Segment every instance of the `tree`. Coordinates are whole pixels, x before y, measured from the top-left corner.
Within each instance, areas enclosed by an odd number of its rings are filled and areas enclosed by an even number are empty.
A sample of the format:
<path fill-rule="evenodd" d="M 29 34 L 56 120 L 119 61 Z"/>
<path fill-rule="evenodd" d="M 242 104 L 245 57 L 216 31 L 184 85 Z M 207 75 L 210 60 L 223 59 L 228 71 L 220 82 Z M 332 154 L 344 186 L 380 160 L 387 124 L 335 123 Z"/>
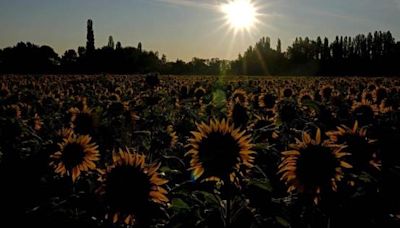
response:
<path fill-rule="evenodd" d="M 68 72 L 75 71 L 76 65 L 78 61 L 78 55 L 75 50 L 71 49 L 66 51 L 65 52 L 61 59 L 61 65 L 64 71 Z"/>
<path fill-rule="evenodd" d="M 116 49 L 118 50 L 122 49 L 122 45 L 121 42 L 118 41 L 116 44 Z"/>
<path fill-rule="evenodd" d="M 142 52 L 142 44 L 143 43 L 139 42 L 137 48 L 139 52 Z"/>
<path fill-rule="evenodd" d="M 281 45 L 281 41 L 278 37 L 277 46 L 277 51 L 278 53 L 282 53 Z"/>
<path fill-rule="evenodd" d="M 108 48 L 113 49 L 114 49 L 114 45 L 115 47 L 114 42 L 114 41 L 112 36 L 109 36 L 108 43 Z"/>
<path fill-rule="evenodd" d="M 86 52 L 88 54 L 92 54 L 95 50 L 95 43 L 93 27 L 93 22 L 90 18 L 87 22 L 87 35 Z"/>

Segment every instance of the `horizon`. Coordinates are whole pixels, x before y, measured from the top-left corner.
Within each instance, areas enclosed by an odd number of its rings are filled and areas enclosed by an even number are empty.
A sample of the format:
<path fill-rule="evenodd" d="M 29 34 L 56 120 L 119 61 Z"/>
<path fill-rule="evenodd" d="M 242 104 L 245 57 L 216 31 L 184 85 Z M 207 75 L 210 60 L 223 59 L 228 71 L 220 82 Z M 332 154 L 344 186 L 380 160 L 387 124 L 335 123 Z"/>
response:
<path fill-rule="evenodd" d="M 94 22 L 95 46 L 99 48 L 107 44 L 109 35 L 113 36 L 115 42 L 120 41 L 124 47 L 131 46 L 135 48 L 140 41 L 143 45 L 143 49 L 156 51 L 167 56 L 168 61 L 174 61 L 178 58 L 188 62 L 194 57 L 209 59 L 214 58 L 233 60 L 262 37 L 267 36 L 271 38 L 271 46 L 275 49 L 278 37 L 282 40 L 282 49 L 285 50 L 298 37 L 308 37 L 314 40 L 317 36 L 328 37 L 331 42 L 336 36 L 354 36 L 361 33 L 365 34 L 376 31 L 392 31 L 393 37 L 398 38 L 400 33 L 400 22 L 398 14 L 400 10 L 400 0 L 386 0 L 377 2 L 372 0 L 364 1 L 360 0 L 332 2 L 325 1 L 305 0 L 293 2 L 272 0 L 266 3 L 262 1 L 252 1 L 257 8 L 259 23 L 247 31 L 236 31 L 237 35 L 225 24 L 224 17 L 219 8 L 225 1 L 204 1 L 200 3 L 189 0 L 158 0 L 146 1 L 142 0 L 110 2 L 105 0 L 94 3 L 94 1 L 79 2 L 75 0 L 67 2 L 43 0 L 39 4 L 22 0 L 0 2 L 0 29 L 3 33 L 0 39 L 0 48 L 14 46 L 19 42 L 29 42 L 39 45 L 49 45 L 61 56 L 67 50 L 72 49 L 76 50 L 80 46 L 85 46 L 86 40 L 86 20 L 91 18 Z M 346 2 L 347 7 L 343 8 L 342 2 Z"/>

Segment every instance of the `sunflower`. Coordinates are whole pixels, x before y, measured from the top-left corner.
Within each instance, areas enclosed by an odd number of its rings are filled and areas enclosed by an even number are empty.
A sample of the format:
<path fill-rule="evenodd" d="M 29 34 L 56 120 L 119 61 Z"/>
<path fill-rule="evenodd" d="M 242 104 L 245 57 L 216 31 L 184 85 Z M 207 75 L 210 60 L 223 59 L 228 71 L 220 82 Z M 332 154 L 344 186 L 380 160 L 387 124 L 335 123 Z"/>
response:
<path fill-rule="evenodd" d="M 120 148 L 118 152 L 114 151 L 112 156 L 113 162 L 106 169 L 101 179 L 102 183 L 101 187 L 98 189 L 98 193 L 103 196 L 108 210 L 106 217 L 112 220 L 113 223 L 122 222 L 128 225 L 140 224 L 144 223 L 143 219 L 152 213 L 149 210 L 153 204 L 165 204 L 169 201 L 166 195 L 167 191 L 161 186 L 169 182 L 160 177 L 158 171 L 160 164 L 145 164 L 145 156 L 134 153 L 128 149 L 122 150 Z"/>
<path fill-rule="evenodd" d="M 372 144 L 377 141 L 375 140 L 368 139 L 366 134 L 367 132 L 366 128 L 359 128 L 356 120 L 352 129 L 344 125 L 337 127 L 337 131 L 331 131 L 326 133 L 330 138 L 332 142 L 339 144 L 343 144 L 347 145 L 346 151 L 352 155 L 348 158 L 354 167 L 365 167 L 369 165 L 379 169 L 380 165 L 380 161 L 377 160 L 377 156 L 371 148 Z"/>
<path fill-rule="evenodd" d="M 307 90 L 303 90 L 305 89 L 301 90 L 299 95 L 298 98 L 298 103 L 303 104 L 307 102 L 307 101 L 311 101 L 315 99 L 314 98 L 312 94 Z"/>
<path fill-rule="evenodd" d="M 277 99 L 273 94 L 269 93 L 264 93 L 259 96 L 259 107 L 263 108 L 272 109 L 275 107 Z"/>
<path fill-rule="evenodd" d="M 71 127 L 78 133 L 83 134 L 87 134 L 91 132 L 95 126 L 95 120 L 93 110 L 90 108 L 84 103 L 82 109 L 74 108 L 69 109 L 69 111 L 68 111 L 71 115 Z"/>
<path fill-rule="evenodd" d="M 296 139 L 296 144 L 291 144 L 290 147 L 293 150 L 282 152 L 283 157 L 279 169 L 278 173 L 281 174 L 281 178 L 288 186 L 288 192 L 292 192 L 296 190 L 309 196 L 312 198 L 315 204 L 319 203 L 321 193 L 327 191 L 337 191 L 337 182 L 341 181 L 344 175 L 343 168 L 351 168 L 353 167 L 342 159 L 349 154 L 341 151 L 345 148 L 345 146 L 333 144 L 327 141 L 321 143 L 321 132 L 319 128 L 316 134 L 316 138 L 312 140 L 308 133 L 304 132 L 303 131 L 302 140 Z"/>
<path fill-rule="evenodd" d="M 202 98 L 206 93 L 206 90 L 202 87 L 201 86 L 197 88 L 194 90 L 194 96 L 198 99 Z"/>
<path fill-rule="evenodd" d="M 325 101 L 329 101 L 334 91 L 334 89 L 329 85 L 325 85 L 321 87 L 320 92 L 321 97 L 325 99 Z"/>
<path fill-rule="evenodd" d="M 238 103 L 242 105 L 240 106 L 247 107 L 248 107 L 248 97 L 246 91 L 242 89 L 236 89 L 232 94 L 231 98 L 231 102 L 236 103 Z"/>
<path fill-rule="evenodd" d="M 67 139 L 73 136 L 74 134 L 73 129 L 71 128 L 63 128 L 57 131 L 57 136 L 58 136 L 63 139 Z"/>
<path fill-rule="evenodd" d="M 82 172 L 86 172 L 89 170 L 93 170 L 97 168 L 95 162 L 99 160 L 100 155 L 98 150 L 98 146 L 94 143 L 91 143 L 91 137 L 87 135 L 81 136 L 72 135 L 72 136 L 63 139 L 63 142 L 58 144 L 60 148 L 60 150 L 50 156 L 55 160 L 49 164 L 54 167 L 56 173 L 60 174 L 62 176 L 66 175 L 72 177 L 72 181 L 75 182 Z"/>
<path fill-rule="evenodd" d="M 234 103 L 229 105 L 228 114 L 229 119 L 233 121 L 235 127 L 246 127 L 249 119 L 249 117 L 247 113 L 247 108 L 239 103 L 240 102 L 236 102 Z"/>
<path fill-rule="evenodd" d="M 255 152 L 251 151 L 252 145 L 250 141 L 251 136 L 246 134 L 246 132 L 239 129 L 234 129 L 234 126 L 224 120 L 220 121 L 216 120 L 211 120 L 209 124 L 202 123 L 197 125 L 197 131 L 191 132 L 193 136 L 189 141 L 188 147 L 191 149 L 185 154 L 191 156 L 190 167 L 194 179 L 202 178 L 203 181 L 217 181 L 222 183 L 225 181 L 230 181 L 237 184 L 239 180 L 238 175 L 243 176 L 243 169 L 247 170 L 253 166 Z"/>
<path fill-rule="evenodd" d="M 376 114 L 379 113 L 379 108 L 369 100 L 365 98 L 362 98 L 360 102 L 354 102 L 351 108 L 352 109 L 352 113 L 355 119 L 359 121 L 360 124 L 364 125 L 368 124 L 372 122 Z"/>

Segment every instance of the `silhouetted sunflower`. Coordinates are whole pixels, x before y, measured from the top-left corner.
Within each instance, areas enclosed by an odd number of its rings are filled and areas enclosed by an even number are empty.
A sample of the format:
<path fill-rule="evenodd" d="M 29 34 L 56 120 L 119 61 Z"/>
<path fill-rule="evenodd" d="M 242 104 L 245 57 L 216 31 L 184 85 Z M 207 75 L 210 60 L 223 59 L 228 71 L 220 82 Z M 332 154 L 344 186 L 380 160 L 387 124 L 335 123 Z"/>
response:
<path fill-rule="evenodd" d="M 242 104 L 238 102 L 234 102 L 234 103 L 230 105 L 228 112 L 228 116 L 233 122 L 235 127 L 246 127 L 249 117 L 247 113 L 247 109 L 246 107 L 241 105 Z"/>
<path fill-rule="evenodd" d="M 145 156 L 133 153 L 128 149 L 122 150 L 120 148 L 118 152 L 113 151 L 113 163 L 107 167 L 106 171 L 103 175 L 102 180 L 102 185 L 98 191 L 104 198 L 108 211 L 106 218 L 111 219 L 113 223 L 122 222 L 128 225 L 138 224 L 144 226 L 144 220 L 153 212 L 149 211 L 152 204 L 164 204 L 169 201 L 166 195 L 167 191 L 161 186 L 169 182 L 160 177 L 158 171 L 160 164 L 153 164 L 149 165 L 145 164 Z"/>
<path fill-rule="evenodd" d="M 50 156 L 54 161 L 50 162 L 50 165 L 54 167 L 56 173 L 60 174 L 62 176 L 66 175 L 72 177 L 72 180 L 74 183 L 81 173 L 87 171 L 96 169 L 96 165 L 95 162 L 99 160 L 100 155 L 98 150 L 98 146 L 94 143 L 91 143 L 91 137 L 87 135 L 83 136 L 78 136 L 74 135 L 64 139 L 62 143 L 59 143 L 60 150 Z"/>
<path fill-rule="evenodd" d="M 356 121 L 352 129 L 344 125 L 337 127 L 337 131 L 331 131 L 326 133 L 334 143 L 347 145 L 346 151 L 352 155 L 348 157 L 351 164 L 356 168 L 362 168 L 371 165 L 379 170 L 380 165 L 381 165 L 379 160 L 377 160 L 376 154 L 371 147 L 376 140 L 372 140 L 367 138 L 366 133 L 367 132 L 366 128 L 358 128 L 358 122 Z"/>
<path fill-rule="evenodd" d="M 289 146 L 293 149 L 282 153 L 283 157 L 279 169 L 278 173 L 282 175 L 281 179 L 288 185 L 288 193 L 296 190 L 309 196 L 313 199 L 315 204 L 318 204 L 321 192 L 330 191 L 330 190 L 337 191 L 337 182 L 341 181 L 344 175 L 343 168 L 352 168 L 352 166 L 343 160 L 343 156 L 349 155 L 341 150 L 346 146 L 332 144 L 327 141 L 321 143 L 321 133 L 318 128 L 316 135 L 316 139 L 312 139 L 308 133 L 304 132 L 302 137 L 302 141 L 296 139 L 296 144 L 292 144 Z"/>
<path fill-rule="evenodd" d="M 194 90 L 194 96 L 198 99 L 202 98 L 206 93 L 206 90 L 202 87 L 201 86 L 197 88 Z"/>
<path fill-rule="evenodd" d="M 379 112 L 379 111 L 378 107 L 368 100 L 363 98 L 360 102 L 354 102 L 352 106 L 352 113 L 355 119 L 363 126 L 372 123 L 374 118 L 375 114 Z"/>
<path fill-rule="evenodd" d="M 246 91 L 245 91 L 242 89 L 237 89 L 232 93 L 231 100 L 234 103 L 240 103 L 241 105 L 242 106 L 247 108 L 248 106 L 248 97 Z"/>
<path fill-rule="evenodd" d="M 89 108 L 85 103 L 82 108 L 83 109 L 73 108 L 69 109 L 69 113 L 71 114 L 71 126 L 74 130 L 76 132 L 80 134 L 87 134 L 91 132 L 95 126 L 96 125 L 96 121 L 93 114 L 93 110 Z"/>
<path fill-rule="evenodd" d="M 263 108 L 271 109 L 275 107 L 276 102 L 277 98 L 273 94 L 267 93 L 263 94 L 262 93 L 259 97 L 259 106 Z"/>
<path fill-rule="evenodd" d="M 198 179 L 200 178 L 204 181 L 229 181 L 238 184 L 239 178 L 237 177 L 243 175 L 242 171 L 252 167 L 253 165 L 255 152 L 251 151 L 252 145 L 250 141 L 251 136 L 246 134 L 246 132 L 239 129 L 234 129 L 234 126 L 225 121 L 211 120 L 209 124 L 202 123 L 197 125 L 197 131 L 191 132 L 193 136 L 189 141 L 191 143 L 187 146 L 191 149 L 185 154 L 191 156 L 190 167 L 194 179 Z"/>
<path fill-rule="evenodd" d="M 331 97 L 333 92 L 333 88 L 330 85 L 326 85 L 322 87 L 320 91 L 320 95 L 326 100 L 324 101 L 329 101 Z"/>

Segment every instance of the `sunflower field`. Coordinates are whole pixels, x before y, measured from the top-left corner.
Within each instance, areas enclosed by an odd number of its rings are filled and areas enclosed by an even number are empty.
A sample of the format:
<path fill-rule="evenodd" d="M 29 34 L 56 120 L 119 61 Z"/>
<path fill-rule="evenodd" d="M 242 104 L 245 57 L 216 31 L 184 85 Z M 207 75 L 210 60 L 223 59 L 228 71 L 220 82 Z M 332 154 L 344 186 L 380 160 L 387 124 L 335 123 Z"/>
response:
<path fill-rule="evenodd" d="M 183 228 L 199 227 L 222 228 L 293 227 L 297 228 L 376 227 L 400 227 L 400 82 L 399 78 L 266 77 L 167 76 L 149 75 L 78 75 L 50 76 L 10 75 L 0 76 L 0 169 L 1 187 L 0 202 L 2 227 L 152 227 Z"/>

